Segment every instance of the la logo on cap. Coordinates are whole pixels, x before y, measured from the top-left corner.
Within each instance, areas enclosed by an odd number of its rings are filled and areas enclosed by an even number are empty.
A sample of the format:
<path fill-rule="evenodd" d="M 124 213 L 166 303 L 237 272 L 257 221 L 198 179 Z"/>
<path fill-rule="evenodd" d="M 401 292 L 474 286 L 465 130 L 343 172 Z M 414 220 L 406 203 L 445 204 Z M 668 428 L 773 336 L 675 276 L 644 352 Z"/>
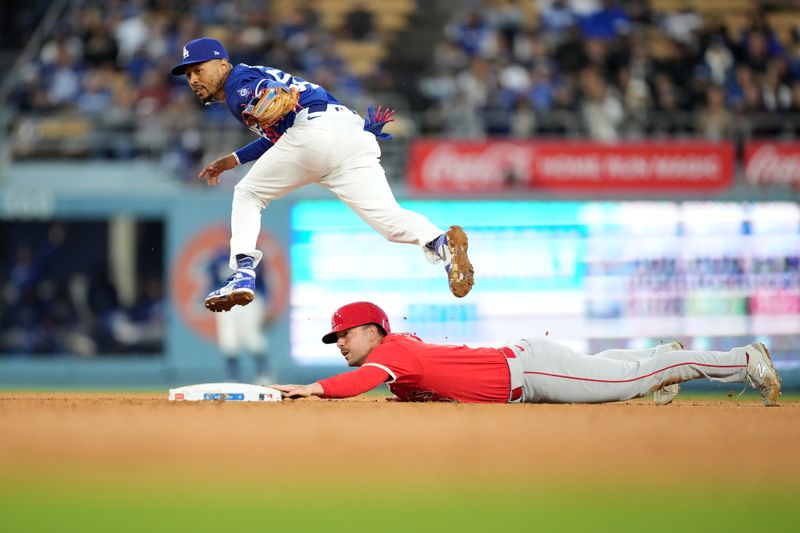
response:
<path fill-rule="evenodd" d="M 185 59 L 189 57 L 189 52 L 187 48 L 185 46 L 183 49 L 183 58 Z"/>

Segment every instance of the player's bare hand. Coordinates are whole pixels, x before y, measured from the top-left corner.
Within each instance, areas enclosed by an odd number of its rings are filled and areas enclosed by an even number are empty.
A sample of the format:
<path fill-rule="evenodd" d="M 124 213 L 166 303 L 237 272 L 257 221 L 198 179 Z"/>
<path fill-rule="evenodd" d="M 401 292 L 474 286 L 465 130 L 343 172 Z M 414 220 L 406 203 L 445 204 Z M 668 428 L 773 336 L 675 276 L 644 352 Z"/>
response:
<path fill-rule="evenodd" d="M 272 385 L 271 387 L 281 392 L 284 399 L 299 399 L 317 395 L 322 395 L 323 393 L 322 387 L 317 382 L 309 385 L 299 385 L 295 384 L 279 385 Z"/>
<path fill-rule="evenodd" d="M 200 172 L 198 177 L 206 180 L 208 185 L 213 187 L 219 184 L 220 180 L 220 174 L 237 166 L 236 158 L 231 154 L 218 159 L 209 164 Z"/>
<path fill-rule="evenodd" d="M 310 392 L 307 386 L 294 384 L 288 384 L 286 385 L 272 385 L 271 387 L 281 392 L 284 399 L 291 399 L 304 398 L 310 396 Z"/>

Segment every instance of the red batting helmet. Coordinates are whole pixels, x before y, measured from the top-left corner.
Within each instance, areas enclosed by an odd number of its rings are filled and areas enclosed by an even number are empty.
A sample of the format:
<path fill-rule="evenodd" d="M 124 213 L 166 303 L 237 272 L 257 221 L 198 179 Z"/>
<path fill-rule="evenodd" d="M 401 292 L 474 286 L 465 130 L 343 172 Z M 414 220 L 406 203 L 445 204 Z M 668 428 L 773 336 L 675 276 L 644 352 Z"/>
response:
<path fill-rule="evenodd" d="M 354 302 L 346 305 L 338 309 L 333 315 L 331 319 L 331 331 L 322 337 L 322 343 L 331 344 L 337 341 L 336 333 L 342 331 L 355 327 L 368 324 L 376 324 L 382 327 L 386 333 L 390 333 L 390 328 L 388 318 L 386 314 L 381 308 L 374 304 L 369 302 Z"/>

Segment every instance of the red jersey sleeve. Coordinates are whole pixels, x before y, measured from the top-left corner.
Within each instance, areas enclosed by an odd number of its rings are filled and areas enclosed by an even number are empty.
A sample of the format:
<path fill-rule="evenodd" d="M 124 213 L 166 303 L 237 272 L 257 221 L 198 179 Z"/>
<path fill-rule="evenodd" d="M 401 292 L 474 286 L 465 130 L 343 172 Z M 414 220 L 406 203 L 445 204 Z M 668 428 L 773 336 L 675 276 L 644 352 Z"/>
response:
<path fill-rule="evenodd" d="M 323 398 L 346 398 L 354 396 L 370 391 L 391 377 L 389 373 L 380 367 L 371 365 L 365 365 L 354 371 L 341 374 L 318 381 L 322 387 L 324 393 Z"/>

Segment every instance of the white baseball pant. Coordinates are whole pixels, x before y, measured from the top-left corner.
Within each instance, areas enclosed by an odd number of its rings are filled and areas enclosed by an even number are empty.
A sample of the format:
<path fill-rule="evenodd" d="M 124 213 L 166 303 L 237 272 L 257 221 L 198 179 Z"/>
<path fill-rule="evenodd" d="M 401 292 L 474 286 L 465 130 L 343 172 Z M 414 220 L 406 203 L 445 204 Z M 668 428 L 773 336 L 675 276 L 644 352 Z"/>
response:
<path fill-rule="evenodd" d="M 727 352 L 682 350 L 665 352 L 652 357 L 646 355 L 650 351 L 627 350 L 612 350 L 592 356 L 575 352 L 567 347 L 548 340 L 531 338 L 520 340 L 518 344 L 508 346 L 514 357 L 507 357 L 511 375 L 512 398 L 517 402 L 534 403 L 597 403 L 619 401 L 645 396 L 666 385 L 704 377 L 723 382 L 743 382 L 746 376 L 747 358 L 745 348 L 735 348 Z M 521 389 L 521 394 L 513 394 Z"/>
<path fill-rule="evenodd" d="M 261 212 L 272 200 L 277 199 L 298 188 L 315 182 L 329 189 L 363 220 L 390 241 L 423 246 L 443 233 L 424 216 L 400 207 L 388 185 L 384 171 L 380 164 L 380 149 L 374 135 L 363 130 L 363 119 L 343 105 L 328 105 L 325 111 L 309 113 L 308 108 L 298 112 L 294 123 L 267 152 L 261 156 L 234 189 L 231 220 L 231 268 L 236 268 L 235 255 L 242 254 L 253 256 L 257 265 L 263 255 L 255 248 L 261 225 Z"/>

